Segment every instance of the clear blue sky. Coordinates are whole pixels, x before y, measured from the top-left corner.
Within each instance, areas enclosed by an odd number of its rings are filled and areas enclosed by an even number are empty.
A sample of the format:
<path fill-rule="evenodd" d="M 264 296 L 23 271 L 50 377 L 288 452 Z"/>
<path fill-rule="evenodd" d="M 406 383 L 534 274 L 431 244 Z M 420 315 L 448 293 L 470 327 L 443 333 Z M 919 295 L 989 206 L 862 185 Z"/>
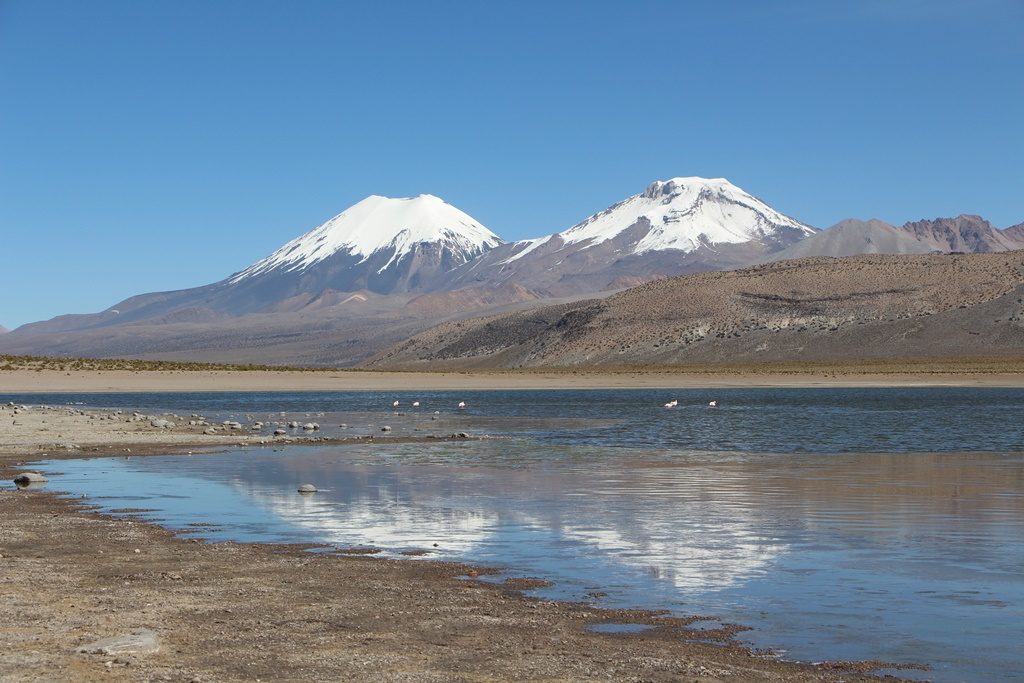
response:
<path fill-rule="evenodd" d="M 0 299 L 0 323 L 9 327 L 62 313 L 98 311 L 131 294 L 199 285 L 221 279 L 369 194 L 438 194 L 509 240 L 558 231 L 659 179 L 681 175 L 724 176 L 784 212 L 821 228 L 849 216 L 894 221 L 977 212 L 1002 228 L 1024 219 L 1024 0 L 751 0 L 747 2 L 424 2 L 0 0 L 0 266 L 6 296 Z"/>

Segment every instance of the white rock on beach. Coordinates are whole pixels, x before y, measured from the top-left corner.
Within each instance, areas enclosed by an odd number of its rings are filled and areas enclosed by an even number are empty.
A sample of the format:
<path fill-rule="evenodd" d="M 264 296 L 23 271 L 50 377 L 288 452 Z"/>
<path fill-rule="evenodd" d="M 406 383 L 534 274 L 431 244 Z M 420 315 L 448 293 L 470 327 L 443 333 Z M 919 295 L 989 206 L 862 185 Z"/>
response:
<path fill-rule="evenodd" d="M 159 651 L 159 637 L 156 632 L 148 629 L 140 629 L 130 633 L 96 641 L 78 648 L 78 653 L 91 654 L 100 654 L 110 656 L 125 654 L 145 654 Z"/>

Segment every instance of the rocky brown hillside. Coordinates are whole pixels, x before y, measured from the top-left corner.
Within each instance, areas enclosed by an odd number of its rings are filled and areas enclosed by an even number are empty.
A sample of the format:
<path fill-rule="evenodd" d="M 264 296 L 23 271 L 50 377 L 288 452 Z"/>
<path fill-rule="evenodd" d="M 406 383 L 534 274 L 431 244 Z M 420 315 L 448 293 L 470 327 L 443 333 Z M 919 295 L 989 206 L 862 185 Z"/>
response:
<path fill-rule="evenodd" d="M 1004 235 L 1024 245 L 1024 222 L 1005 229 L 1003 232 Z"/>
<path fill-rule="evenodd" d="M 910 234 L 882 221 L 875 219 L 865 221 L 847 219 L 770 255 L 764 262 L 787 260 L 820 256 L 841 257 L 865 254 L 920 254 L 947 251 L 921 241 Z"/>
<path fill-rule="evenodd" d="M 377 355 L 369 365 L 388 368 L 445 368 L 675 365 L 715 362 L 1024 356 L 1024 250 L 991 254 L 937 255 L 868 255 L 837 259 L 820 257 L 779 262 L 736 271 L 695 274 L 651 282 L 610 297 L 443 324 Z"/>
<path fill-rule="evenodd" d="M 941 251 L 949 251 L 975 253 L 994 252 L 1018 249 L 1024 247 L 1015 232 L 998 230 L 988 221 L 976 215 L 963 214 L 954 218 L 941 218 L 906 223 L 900 229 L 911 235 L 922 243 Z"/>

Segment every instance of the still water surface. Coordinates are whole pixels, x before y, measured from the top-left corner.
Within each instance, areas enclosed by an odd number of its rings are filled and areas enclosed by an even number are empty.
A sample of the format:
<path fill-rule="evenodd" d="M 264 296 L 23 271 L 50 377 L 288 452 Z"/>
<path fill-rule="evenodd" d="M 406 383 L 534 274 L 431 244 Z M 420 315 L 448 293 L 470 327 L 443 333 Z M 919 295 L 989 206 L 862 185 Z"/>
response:
<path fill-rule="evenodd" d="M 54 461 L 43 466 L 56 473 L 51 487 L 90 497 L 106 508 L 151 508 L 147 516 L 177 529 L 212 521 L 200 534 L 213 540 L 312 541 L 343 547 L 374 546 L 391 553 L 428 547 L 441 557 L 500 565 L 514 576 L 540 576 L 556 582 L 540 596 L 593 600 L 604 606 L 665 608 L 680 614 L 704 614 L 753 627 L 742 639 L 799 660 L 860 659 L 930 663 L 935 669 L 920 676 L 941 681 L 1024 679 L 1024 431 L 1024 391 L 955 389 L 845 390 L 770 390 L 421 393 L 131 395 L 0 397 L 34 403 L 80 401 L 88 404 L 199 412 L 220 418 L 315 419 L 332 435 L 372 434 L 387 423 L 398 436 L 464 430 L 497 436 L 483 441 L 239 450 L 217 455 Z M 419 412 L 398 415 L 389 406 L 392 400 L 423 403 Z M 298 483 L 315 482 L 321 492 L 308 498 L 294 493 Z M 675 410 L 660 407 L 672 397 L 681 403 Z M 460 399 L 470 403 L 466 412 L 453 409 Z"/>

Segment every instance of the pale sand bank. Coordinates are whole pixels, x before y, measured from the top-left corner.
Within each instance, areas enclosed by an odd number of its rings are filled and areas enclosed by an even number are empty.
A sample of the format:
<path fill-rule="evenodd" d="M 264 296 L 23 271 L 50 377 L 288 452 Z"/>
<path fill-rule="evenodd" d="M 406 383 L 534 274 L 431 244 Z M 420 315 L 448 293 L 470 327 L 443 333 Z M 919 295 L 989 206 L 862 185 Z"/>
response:
<path fill-rule="evenodd" d="M 627 372 L 445 372 L 313 371 L 57 371 L 9 370 L 0 372 L 0 393 L 98 392 L 339 391 L 590 389 L 643 388 L 824 387 L 976 386 L 981 387 L 1024 387 L 1024 373 L 995 373 L 900 370 L 895 368 L 882 372 L 830 371 L 765 373 Z"/>

